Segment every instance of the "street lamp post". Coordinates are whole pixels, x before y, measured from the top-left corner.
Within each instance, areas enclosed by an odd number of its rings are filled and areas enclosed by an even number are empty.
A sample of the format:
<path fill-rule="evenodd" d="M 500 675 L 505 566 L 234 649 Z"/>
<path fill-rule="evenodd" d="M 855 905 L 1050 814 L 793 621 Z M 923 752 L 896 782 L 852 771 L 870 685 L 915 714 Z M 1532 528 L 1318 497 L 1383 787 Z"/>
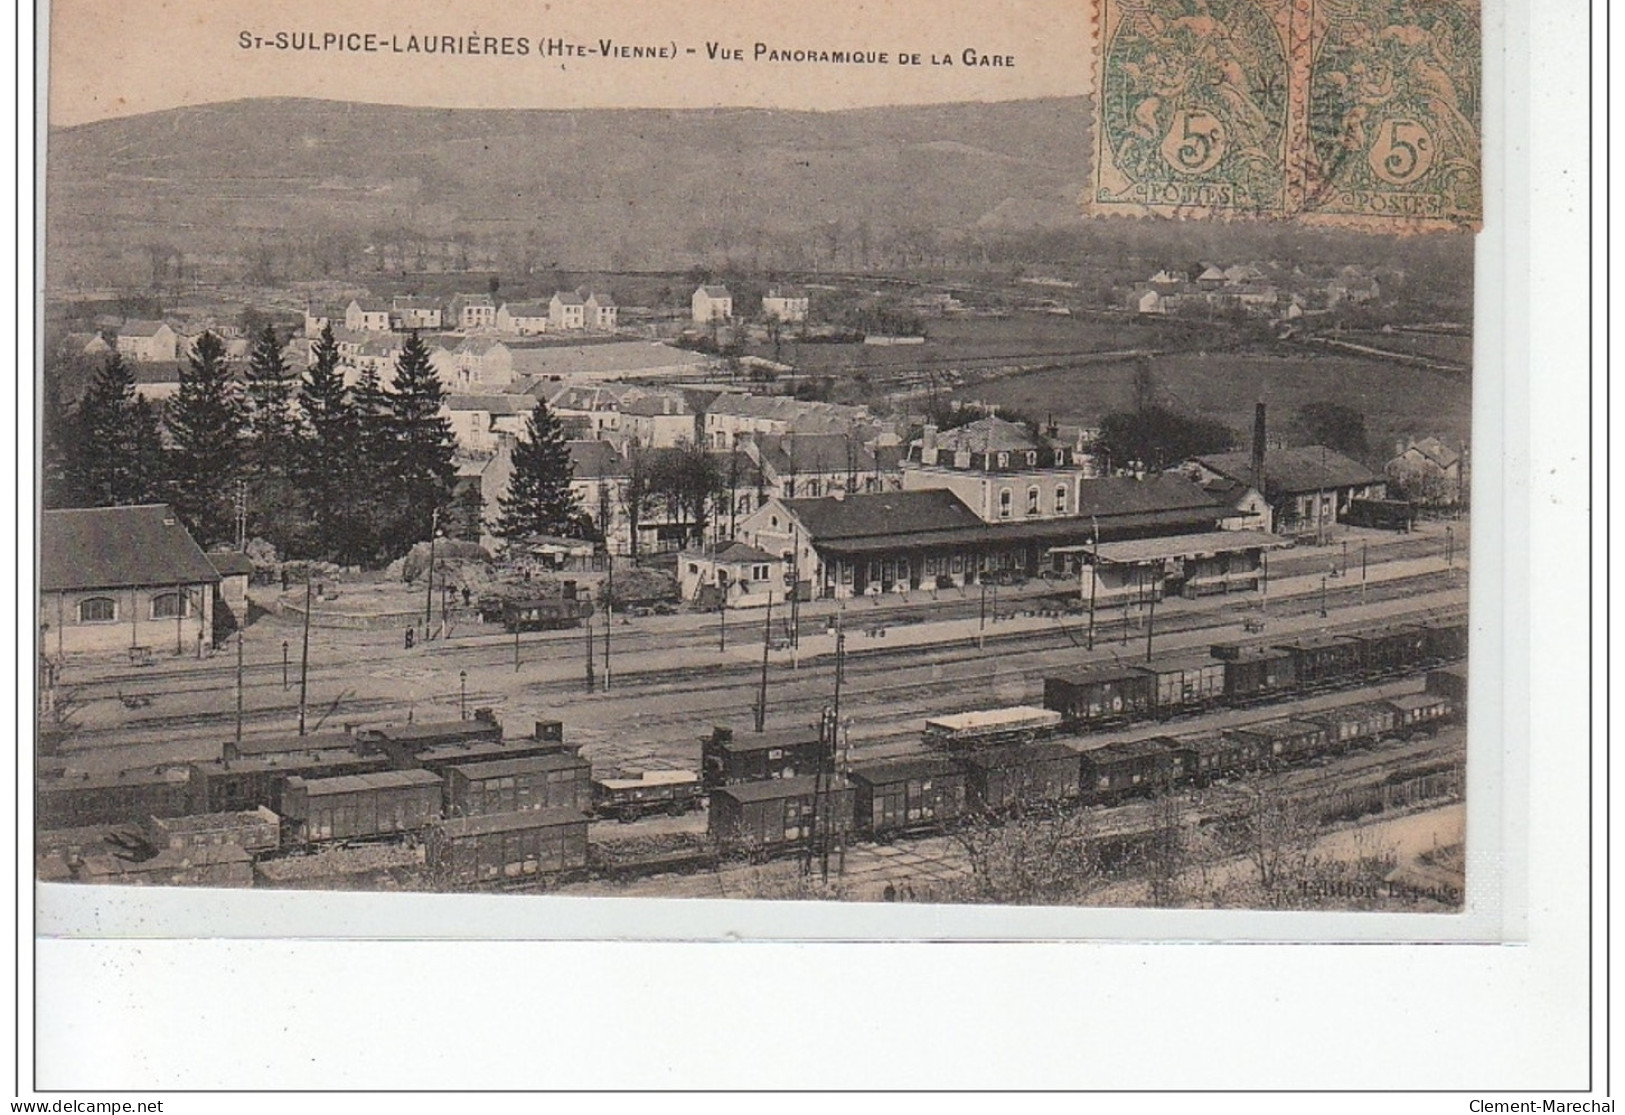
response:
<path fill-rule="evenodd" d="M 466 692 L 467 670 L 459 670 L 460 687 L 459 702 L 460 719 L 467 720 L 466 703 Z"/>
<path fill-rule="evenodd" d="M 1327 585 L 1327 577 L 1323 575 L 1321 579 L 1321 598 L 1319 611 L 1319 615 L 1324 618 L 1328 616 Z"/>
<path fill-rule="evenodd" d="M 289 642 L 283 639 L 282 644 L 282 687 L 285 692 L 289 688 Z"/>
<path fill-rule="evenodd" d="M 426 579 L 424 625 L 426 639 L 432 620 L 433 583 L 436 537 L 438 533 L 438 508 L 433 510 L 430 537 L 430 546 Z"/>

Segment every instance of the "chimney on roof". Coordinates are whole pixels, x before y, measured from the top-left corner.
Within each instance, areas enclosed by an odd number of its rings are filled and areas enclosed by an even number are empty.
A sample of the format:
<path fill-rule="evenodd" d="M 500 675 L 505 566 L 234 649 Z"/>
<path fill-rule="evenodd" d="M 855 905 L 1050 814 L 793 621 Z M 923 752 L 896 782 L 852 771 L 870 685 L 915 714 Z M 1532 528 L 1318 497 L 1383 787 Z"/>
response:
<path fill-rule="evenodd" d="M 1264 470 L 1266 446 L 1266 404 L 1261 401 L 1256 404 L 1253 434 L 1251 463 L 1252 471 L 1252 484 L 1262 494 L 1264 490 Z"/>

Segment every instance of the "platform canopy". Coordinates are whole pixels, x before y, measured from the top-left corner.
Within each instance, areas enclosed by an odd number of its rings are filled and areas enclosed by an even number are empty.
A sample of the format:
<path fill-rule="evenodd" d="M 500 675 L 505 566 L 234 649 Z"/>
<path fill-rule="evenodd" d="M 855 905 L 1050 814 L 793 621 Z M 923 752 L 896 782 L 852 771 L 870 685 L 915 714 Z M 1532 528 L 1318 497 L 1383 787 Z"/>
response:
<path fill-rule="evenodd" d="M 1082 545 L 1055 548 L 1048 552 L 1098 556 L 1099 563 L 1136 564 L 1166 559 L 1215 557 L 1221 554 L 1281 548 L 1292 545 L 1292 541 L 1268 533 L 1255 531 L 1217 531 L 1103 543 L 1097 546 Z"/>

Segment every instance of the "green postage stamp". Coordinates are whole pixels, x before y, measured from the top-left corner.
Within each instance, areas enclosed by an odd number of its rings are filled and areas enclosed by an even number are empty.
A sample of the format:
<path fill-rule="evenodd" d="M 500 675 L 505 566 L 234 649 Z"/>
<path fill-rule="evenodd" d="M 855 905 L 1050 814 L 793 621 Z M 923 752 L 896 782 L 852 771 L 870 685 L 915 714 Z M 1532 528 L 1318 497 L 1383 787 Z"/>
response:
<path fill-rule="evenodd" d="M 1402 231 L 1477 227 L 1481 214 L 1481 40 L 1476 0 L 1093 0 L 1099 43 L 1095 69 L 1095 161 L 1085 209 L 1101 215 L 1283 218 Z"/>

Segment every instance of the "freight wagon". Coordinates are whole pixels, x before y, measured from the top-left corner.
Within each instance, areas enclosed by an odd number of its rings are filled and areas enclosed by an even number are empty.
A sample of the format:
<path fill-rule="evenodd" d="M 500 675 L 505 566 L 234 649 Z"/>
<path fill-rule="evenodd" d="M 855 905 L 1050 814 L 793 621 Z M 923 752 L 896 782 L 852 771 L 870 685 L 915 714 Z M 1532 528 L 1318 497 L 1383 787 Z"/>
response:
<path fill-rule="evenodd" d="M 857 831 L 870 838 L 884 839 L 903 834 L 944 828 L 958 821 L 967 811 L 967 777 L 961 765 L 950 759 L 925 757 L 867 762 L 856 766 L 848 774 L 856 793 L 854 805 Z"/>
<path fill-rule="evenodd" d="M 362 840 L 418 832 L 440 818 L 442 807 L 442 779 L 428 771 L 409 770 L 320 779 L 288 778 L 283 797 L 286 842 L 293 844 L 308 844 L 337 840 Z"/>
<path fill-rule="evenodd" d="M 503 602 L 501 620 L 505 630 L 510 633 L 555 630 L 578 627 L 595 613 L 592 601 L 581 599 L 553 598 Z"/>
<path fill-rule="evenodd" d="M 189 812 L 188 772 L 181 768 L 153 768 L 100 774 L 78 773 L 38 779 L 36 783 L 36 825 L 42 829 L 75 828 L 84 826 L 142 823 L 152 816 L 173 817 Z"/>
<path fill-rule="evenodd" d="M 702 778 L 707 789 L 743 782 L 791 778 L 815 773 L 821 769 L 827 748 L 813 729 L 782 729 L 736 736 L 731 727 L 717 726 L 710 737 L 702 744 Z"/>
<path fill-rule="evenodd" d="M 1426 683 L 1427 692 L 1443 695 L 1453 701 L 1460 708 L 1465 708 L 1468 694 L 1468 668 L 1466 662 L 1458 665 L 1434 669 L 1429 672 Z"/>
<path fill-rule="evenodd" d="M 235 845 L 252 854 L 276 849 L 280 843 L 280 818 L 271 810 L 261 805 L 252 811 L 190 815 L 170 818 L 150 817 L 145 834 L 154 848 L 181 851 L 191 848 Z"/>
<path fill-rule="evenodd" d="M 1156 661 L 1137 668 L 1153 678 L 1153 707 L 1157 718 L 1200 712 L 1219 704 L 1225 698 L 1225 677 L 1226 663 L 1209 655 L 1191 654 Z"/>
<path fill-rule="evenodd" d="M 1395 697 L 1383 702 L 1393 710 L 1395 718 L 1393 728 L 1395 734 L 1408 739 L 1418 735 L 1431 735 L 1439 727 L 1453 720 L 1454 706 L 1450 699 L 1440 694 L 1424 692 Z"/>
<path fill-rule="evenodd" d="M 1305 717 L 1309 721 L 1323 725 L 1326 730 L 1325 748 L 1332 753 L 1342 752 L 1354 746 L 1362 746 L 1374 743 L 1393 731 L 1397 717 L 1396 711 L 1385 702 L 1364 702 L 1345 706 Z"/>
<path fill-rule="evenodd" d="M 592 810 L 597 816 L 610 817 L 623 822 L 634 822 L 647 813 L 661 811 L 678 816 L 701 807 L 703 792 L 698 774 L 685 771 L 646 771 L 635 777 L 606 778 L 592 780 Z"/>
<path fill-rule="evenodd" d="M 1231 729 L 1231 733 L 1256 744 L 1260 762 L 1268 764 L 1292 764 L 1324 753 L 1327 747 L 1327 730 L 1324 725 L 1312 721 L 1283 718 Z"/>
<path fill-rule="evenodd" d="M 1225 672 L 1224 692 L 1226 705 L 1238 707 L 1281 699 L 1296 688 L 1297 678 L 1293 656 L 1285 650 L 1256 644 L 1225 643 L 1212 645 L 1210 654 L 1223 661 Z"/>
<path fill-rule="evenodd" d="M 1025 706 L 1015 706 L 949 715 L 926 720 L 922 740 L 927 748 L 950 751 L 970 748 L 1032 742 L 1058 729 L 1062 719 L 1061 714 L 1050 709 Z"/>
<path fill-rule="evenodd" d="M 1469 630 L 1467 616 L 1461 615 L 1430 620 L 1424 626 L 1426 637 L 1426 648 L 1424 665 L 1439 665 L 1458 661 L 1468 657 Z"/>
<path fill-rule="evenodd" d="M 1166 739 L 1170 748 L 1185 753 L 1187 765 L 1186 775 L 1198 785 L 1206 785 L 1214 780 L 1257 769 L 1262 760 L 1263 746 L 1255 739 L 1222 730 L 1214 730 L 1180 735 Z"/>
<path fill-rule="evenodd" d="M 1056 712 L 1069 724 L 1094 727 L 1151 718 L 1155 705 L 1156 685 L 1154 675 L 1137 668 L 1109 666 L 1077 671 L 1066 675 L 1046 677 L 1044 684 L 1044 707 Z"/>
<path fill-rule="evenodd" d="M 165 849 L 154 856 L 137 860 L 111 854 L 88 855 L 76 872 L 77 878 L 90 883 L 145 886 L 198 886 L 243 887 L 253 885 L 252 856 L 239 846 L 228 844 L 175 850 Z"/>
<path fill-rule="evenodd" d="M 377 773 L 389 769 L 388 758 L 381 754 L 363 755 L 352 748 L 235 760 L 225 759 L 193 763 L 190 767 L 190 796 L 188 813 L 238 812 L 265 806 L 280 814 L 283 810 L 283 791 L 288 778 L 321 779 Z"/>
<path fill-rule="evenodd" d="M 555 809 L 571 809 L 584 813 L 591 809 L 590 763 L 569 753 L 545 755 L 452 765 L 444 768 L 445 816 L 453 817 Z"/>
<path fill-rule="evenodd" d="M 1359 678 L 1364 668 L 1363 656 L 1364 646 L 1358 640 L 1339 635 L 1306 636 L 1289 643 L 1278 644 L 1278 648 L 1290 655 L 1298 688 L 1306 692 L 1329 688 L 1349 683 Z"/>
<path fill-rule="evenodd" d="M 1112 801 L 1134 793 L 1152 793 L 1168 789 L 1181 778 L 1188 764 L 1184 757 L 1167 739 L 1147 739 L 1115 743 L 1084 752 L 1080 759 L 1080 779 L 1087 801 Z"/>
<path fill-rule="evenodd" d="M 502 728 L 489 708 L 477 709 L 473 719 L 383 725 L 364 728 L 357 731 L 355 739 L 363 751 L 377 751 L 387 755 L 392 769 L 403 770 L 420 766 L 419 755 L 426 750 L 447 745 L 457 745 L 479 741 L 502 742 Z"/>
<path fill-rule="evenodd" d="M 838 774 L 820 777 L 808 776 L 730 785 L 711 791 L 708 833 L 721 844 L 757 855 L 770 854 L 810 840 L 821 846 L 833 839 L 844 839 L 852 833 L 854 820 L 855 788 Z"/>
<path fill-rule="evenodd" d="M 588 862 L 588 817 L 575 809 L 545 809 L 532 811 L 453 818 L 435 823 L 427 834 L 425 862 L 431 879 L 441 888 L 454 889 L 538 879 L 583 870 Z"/>
<path fill-rule="evenodd" d="M 1369 629 L 1344 637 L 1361 645 L 1361 669 L 1366 678 L 1373 679 L 1402 675 L 1416 668 L 1426 658 L 1428 633 L 1426 628 L 1414 625 L 1401 625 L 1393 627 Z"/>
<path fill-rule="evenodd" d="M 1078 797 L 1080 772 L 1078 753 L 1068 746 L 1058 743 L 1037 743 L 971 753 L 962 758 L 971 800 L 984 809 L 997 813 L 1030 806 L 1058 804 Z"/>

